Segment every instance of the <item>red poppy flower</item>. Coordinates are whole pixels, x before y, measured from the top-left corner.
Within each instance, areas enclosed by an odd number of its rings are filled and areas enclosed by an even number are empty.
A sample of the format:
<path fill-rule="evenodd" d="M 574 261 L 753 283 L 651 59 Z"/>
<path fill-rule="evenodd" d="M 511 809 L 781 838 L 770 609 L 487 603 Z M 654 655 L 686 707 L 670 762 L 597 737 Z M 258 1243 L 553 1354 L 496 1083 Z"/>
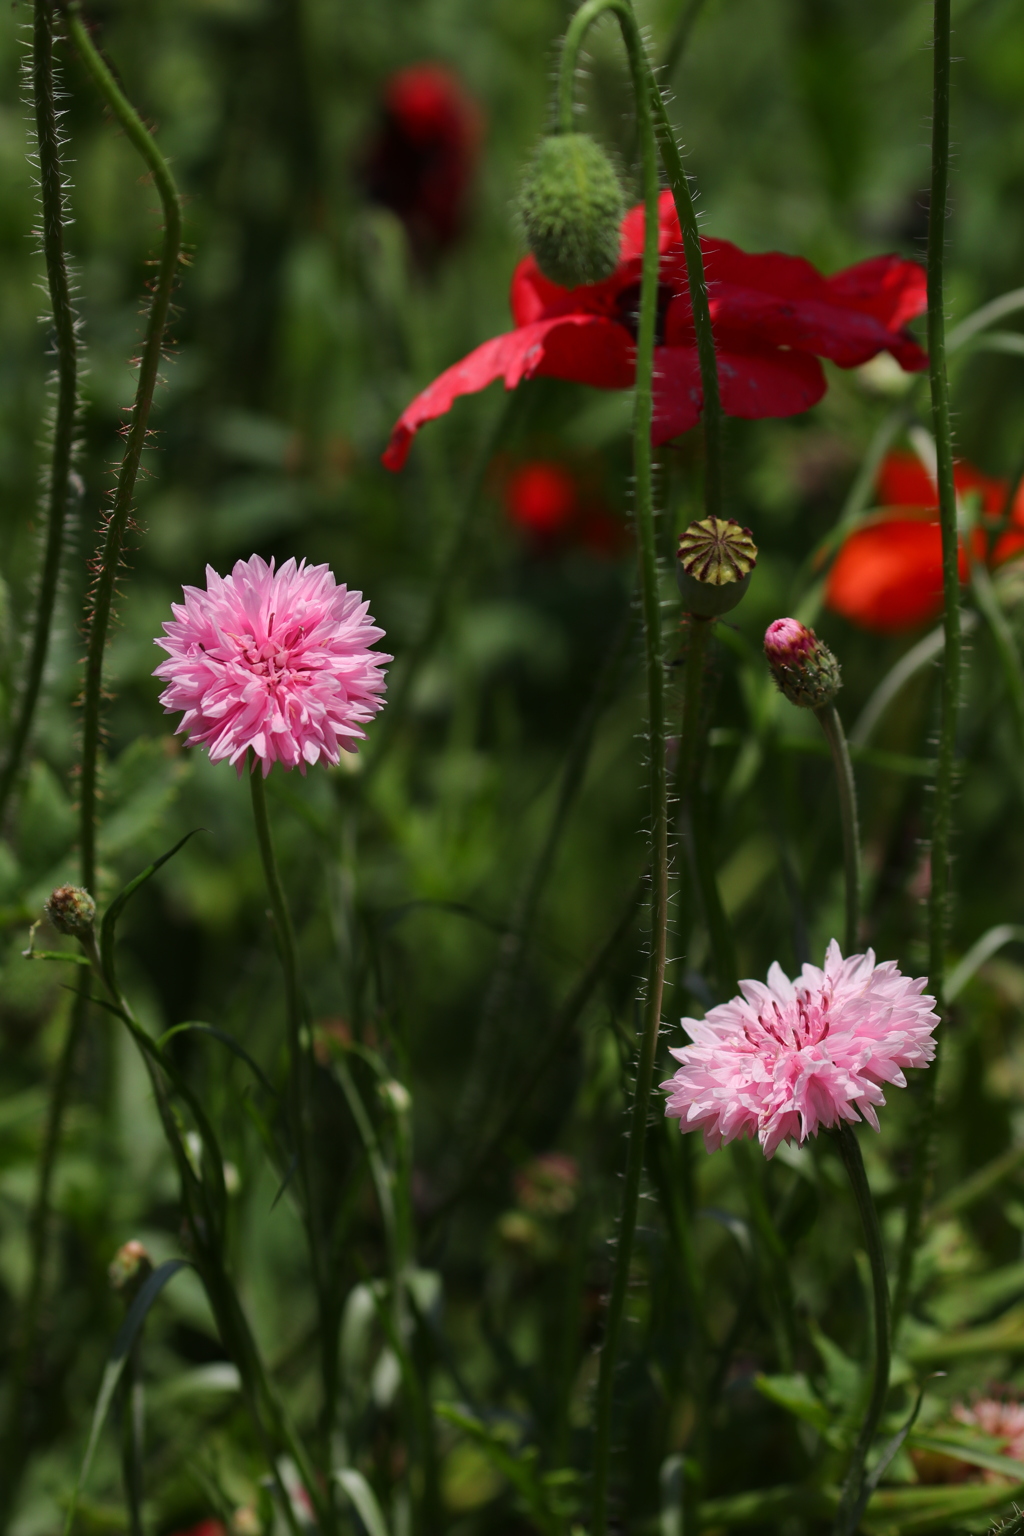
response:
<path fill-rule="evenodd" d="M 896 634 L 935 620 L 941 614 L 943 595 L 941 531 L 936 516 L 938 501 L 934 481 L 914 453 L 893 451 L 884 460 L 877 481 L 878 500 L 886 510 L 879 517 L 851 534 L 842 546 L 830 572 L 826 589 L 826 605 L 861 627 L 881 634 Z M 971 547 L 972 558 L 994 567 L 1024 549 L 1024 488 L 1017 493 L 1011 513 L 1011 527 L 999 535 L 991 552 L 985 527 L 974 528 Z M 1009 489 L 1008 482 L 987 477 L 966 461 L 956 463 L 953 477 L 959 496 L 978 495 L 983 519 L 1001 516 Z M 960 542 L 960 580 L 968 579 L 966 553 Z"/>
<path fill-rule="evenodd" d="M 382 123 L 366 157 L 366 185 L 371 198 L 394 211 L 405 224 L 415 247 L 422 255 L 449 245 L 459 236 L 464 220 L 466 198 L 475 168 L 483 126 L 482 113 L 453 72 L 438 64 L 423 62 L 394 73 L 385 85 Z"/>
<path fill-rule="evenodd" d="M 748 254 L 725 240 L 702 239 L 723 406 L 727 414 L 748 419 L 797 414 L 815 405 L 827 388 L 819 356 L 849 369 L 888 349 L 907 371 L 926 367 L 926 356 L 904 325 L 927 306 L 924 269 L 895 255 L 875 257 L 825 279 L 807 260 L 778 253 Z M 479 391 L 500 377 L 508 390 L 536 374 L 607 388 L 632 386 L 643 245 L 643 208 L 637 206 L 623 220 L 619 267 L 606 281 L 567 290 L 545 278 L 531 256 L 518 263 L 509 295 L 516 329 L 487 341 L 445 372 L 412 401 L 394 428 L 382 462 L 393 471 L 402 468 L 414 434 L 427 422 L 447 412 L 458 396 Z M 660 285 L 655 359 L 654 442 L 659 445 L 695 426 L 700 416 L 702 395 L 682 244 L 673 199 L 667 191 L 660 199 Z"/>
<path fill-rule="evenodd" d="M 549 552 L 569 544 L 585 547 L 594 553 L 612 558 L 620 555 L 628 542 L 627 526 L 590 495 L 565 464 L 549 460 L 531 460 L 518 465 L 508 476 L 503 487 L 503 501 L 509 521 L 530 540 L 536 549 Z"/>

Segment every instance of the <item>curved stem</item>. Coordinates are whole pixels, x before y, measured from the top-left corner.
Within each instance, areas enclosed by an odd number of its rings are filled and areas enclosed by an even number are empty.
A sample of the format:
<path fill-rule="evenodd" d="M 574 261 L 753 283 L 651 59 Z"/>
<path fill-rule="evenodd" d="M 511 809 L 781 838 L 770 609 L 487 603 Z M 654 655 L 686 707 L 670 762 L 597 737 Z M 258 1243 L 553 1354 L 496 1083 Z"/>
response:
<path fill-rule="evenodd" d="M 68 33 L 86 68 L 124 132 L 149 169 L 160 196 L 164 220 L 164 237 L 147 321 L 133 412 L 99 558 L 91 608 L 83 705 L 83 730 L 80 790 L 80 835 L 84 887 L 95 890 L 97 781 L 101 726 L 103 661 L 111 608 L 140 461 L 145 442 L 181 245 L 182 221 L 180 200 L 170 169 L 150 133 L 119 87 L 83 25 L 77 0 L 68 6 Z"/>
<path fill-rule="evenodd" d="M 53 15 L 50 0 L 34 0 L 32 84 L 42 212 L 42 243 L 55 337 L 57 397 L 47 495 L 46 535 L 26 677 L 0 782 L 0 820 L 19 777 L 36 710 L 48 652 L 64 544 L 77 410 L 77 338 L 64 245 L 65 187 L 55 100 L 53 57 Z"/>
<path fill-rule="evenodd" d="M 890 1364 L 890 1331 L 889 1298 L 881 1231 L 856 1135 L 850 1125 L 844 1122 L 835 1131 L 835 1139 L 849 1178 L 860 1216 L 871 1270 L 873 1301 L 874 1357 L 871 1394 L 843 1487 L 833 1536 L 852 1536 L 858 1525 L 870 1490 L 865 1488 L 865 1461 L 878 1426 L 888 1393 Z"/>
<path fill-rule="evenodd" d="M 593 1536 L 603 1536 L 606 1532 L 613 1387 L 635 1231 L 644 1157 L 644 1144 L 660 1018 L 665 969 L 668 882 L 668 842 L 665 677 L 655 532 L 651 432 L 653 413 L 653 365 L 658 285 L 658 169 L 649 69 L 637 21 L 628 0 L 587 0 L 570 22 L 562 52 L 559 91 L 559 123 L 563 132 L 571 129 L 573 80 L 579 48 L 587 28 L 607 9 L 618 17 L 631 72 L 641 152 L 645 232 L 637 345 L 634 423 L 634 464 L 642 614 L 644 623 L 650 765 L 651 875 L 651 941 L 642 1032 L 613 1277 L 600 1362 L 596 1409 L 593 1498 Z"/>
<path fill-rule="evenodd" d="M 944 251 L 948 193 L 950 110 L 950 0 L 934 0 L 932 158 L 927 264 L 929 369 L 942 547 L 944 604 L 943 627 L 945 640 L 942 675 L 940 721 L 931 844 L 931 880 L 928 909 L 929 983 L 940 1018 L 944 1013 L 944 966 L 949 920 L 951 835 L 955 769 L 955 750 L 961 676 L 961 628 L 956 509 L 944 315 Z M 936 1058 L 925 1078 L 913 1152 L 913 1161 L 893 1311 L 896 1325 L 906 1305 L 921 1222 L 925 1187 L 933 1140 L 939 1060 L 944 1029 L 936 1029 Z"/>
<path fill-rule="evenodd" d="M 847 956 L 857 952 L 859 939 L 860 895 L 860 849 L 856 785 L 847 741 L 840 717 L 833 703 L 815 712 L 830 748 L 836 777 L 842 829 L 845 883 L 845 934 L 844 951 Z"/>

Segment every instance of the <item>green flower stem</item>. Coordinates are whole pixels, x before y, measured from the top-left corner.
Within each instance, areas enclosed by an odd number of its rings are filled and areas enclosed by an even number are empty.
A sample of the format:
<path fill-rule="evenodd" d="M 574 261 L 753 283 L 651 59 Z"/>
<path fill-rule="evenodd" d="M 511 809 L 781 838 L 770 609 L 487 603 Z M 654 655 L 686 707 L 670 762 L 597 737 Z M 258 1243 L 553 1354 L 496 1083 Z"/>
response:
<path fill-rule="evenodd" d="M 939 736 L 931 838 L 931 879 L 928 910 L 929 983 L 940 1018 L 944 1015 L 944 964 L 950 913 L 950 865 L 957 719 L 960 699 L 962 646 L 958 560 L 958 542 L 944 315 L 944 252 L 948 195 L 950 112 L 950 0 L 933 0 L 933 76 L 932 155 L 927 264 L 929 369 L 942 547 L 944 603 L 944 643 Z M 925 1077 L 915 1141 L 893 1310 L 896 1327 L 907 1303 L 914 1257 L 919 1239 L 925 1190 L 933 1143 L 937 1081 L 944 1029 L 936 1030 L 936 1059 Z"/>
<path fill-rule="evenodd" d="M 857 952 L 859 940 L 860 906 L 860 847 L 856 785 L 847 741 L 841 720 L 833 703 L 815 712 L 831 751 L 836 778 L 841 819 L 845 878 L 845 936 L 844 953 L 848 956 Z"/>
<path fill-rule="evenodd" d="M 618 18 L 632 78 L 641 154 L 645 231 L 637 344 L 634 425 L 634 465 L 642 615 L 645 640 L 650 766 L 651 886 L 651 938 L 643 1024 L 615 1260 L 597 1387 L 593 1485 L 593 1536 L 606 1536 L 614 1374 L 622 1327 L 644 1161 L 644 1145 L 659 1028 L 665 968 L 668 888 L 668 825 L 666 739 L 666 686 L 655 531 L 651 434 L 653 411 L 653 368 L 659 268 L 658 235 L 658 162 L 652 110 L 651 76 L 639 28 L 629 0 L 587 0 L 569 23 L 561 58 L 558 119 L 563 131 L 572 127 L 574 77 L 579 48 L 589 26 L 607 10 Z"/>
<path fill-rule="evenodd" d="M 53 16 L 51 0 L 34 0 L 32 84 L 42 215 L 42 243 L 55 337 L 57 396 L 46 503 L 46 536 L 26 675 L 0 783 L 0 822 L 17 781 L 30 736 L 44 673 L 57 594 L 65 535 L 77 411 L 77 337 L 64 244 L 65 185 L 55 99 L 53 60 Z"/>
<path fill-rule="evenodd" d="M 850 1181 L 862 1224 L 872 1277 L 874 1356 L 871 1394 L 843 1487 L 833 1536 L 851 1536 L 858 1527 L 869 1490 L 865 1488 L 865 1462 L 877 1429 L 888 1393 L 890 1366 L 890 1330 L 889 1297 L 881 1230 L 856 1135 L 848 1123 L 842 1122 L 833 1134 Z"/>
<path fill-rule="evenodd" d="M 333 1367 L 337 1343 L 331 1321 L 335 1311 L 331 1303 L 331 1289 L 323 1260 L 324 1246 L 314 1184 L 310 1108 L 312 1100 L 312 1064 L 308 1039 L 304 1039 L 303 1008 L 295 935 L 276 860 L 267 808 L 265 783 L 260 762 L 251 748 L 248 757 L 248 773 L 255 827 L 285 982 L 286 1018 L 290 1064 L 288 1087 L 290 1117 L 316 1293 L 318 1297 L 325 1393 L 322 1422 L 325 1457 L 329 1455 L 335 1408 L 335 1375 Z"/>
<path fill-rule="evenodd" d="M 180 198 L 167 163 L 143 122 L 118 85 L 82 22 L 80 5 L 74 0 L 67 9 L 68 34 L 84 65 L 128 139 L 146 164 L 159 193 L 164 219 L 163 242 L 148 315 L 133 412 L 97 567 L 97 576 L 92 593 L 83 706 L 83 729 L 80 786 L 80 834 L 83 886 L 95 893 L 98 760 L 100 746 L 104 653 L 118 571 L 141 458 L 145 443 L 181 246 L 182 222 Z"/>

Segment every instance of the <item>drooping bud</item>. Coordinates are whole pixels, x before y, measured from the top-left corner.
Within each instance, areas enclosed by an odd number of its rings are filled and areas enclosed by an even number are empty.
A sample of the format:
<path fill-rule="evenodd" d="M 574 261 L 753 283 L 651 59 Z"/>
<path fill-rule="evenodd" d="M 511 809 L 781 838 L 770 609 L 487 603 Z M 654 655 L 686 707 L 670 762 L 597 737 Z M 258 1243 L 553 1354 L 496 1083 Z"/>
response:
<path fill-rule="evenodd" d="M 528 245 L 545 277 L 568 288 L 599 282 L 611 275 L 618 263 L 621 221 L 626 208 L 619 178 L 607 154 L 590 135 L 582 133 L 558 133 L 541 139 L 522 178 L 516 205 L 517 216 Z"/>
<path fill-rule="evenodd" d="M 817 637 L 814 631 L 793 618 L 785 617 L 774 621 L 766 632 L 764 642 L 765 654 L 778 688 L 789 701 L 802 708 L 822 709 L 832 702 L 841 685 L 840 665 L 827 645 Z"/>
<path fill-rule="evenodd" d="M 91 895 L 85 889 L 71 885 L 65 885 L 54 890 L 44 904 L 45 915 L 54 928 L 60 933 L 81 939 L 87 938 L 93 931 L 96 912 L 96 905 Z"/>
<path fill-rule="evenodd" d="M 152 1261 L 144 1245 L 137 1240 L 130 1240 L 119 1248 L 108 1268 L 110 1287 L 130 1304 L 153 1271 Z"/>
<path fill-rule="evenodd" d="M 734 608 L 747 590 L 757 559 L 757 550 L 749 529 L 743 528 L 734 520 L 712 516 L 691 523 L 681 536 L 677 552 L 676 576 L 686 611 L 701 618 L 713 618 Z"/>

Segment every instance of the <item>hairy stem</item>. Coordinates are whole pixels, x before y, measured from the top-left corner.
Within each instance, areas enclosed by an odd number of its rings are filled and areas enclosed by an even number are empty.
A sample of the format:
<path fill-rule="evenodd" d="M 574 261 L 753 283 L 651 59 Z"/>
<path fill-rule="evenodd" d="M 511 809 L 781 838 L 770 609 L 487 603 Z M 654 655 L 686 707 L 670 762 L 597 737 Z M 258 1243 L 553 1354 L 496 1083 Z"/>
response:
<path fill-rule="evenodd" d="M 32 90 L 39 163 L 43 253 L 53 319 L 57 395 L 46 504 L 46 534 L 27 669 L 0 783 L 0 822 L 19 776 L 30 736 L 45 669 L 57 595 L 65 533 L 77 411 L 77 340 L 64 243 L 65 185 L 55 99 L 53 56 L 53 14 L 50 0 L 34 0 Z"/>
<path fill-rule="evenodd" d="M 931 838 L 931 880 L 928 909 L 929 984 L 940 1018 L 944 1012 L 944 965 L 950 913 L 950 866 L 956 735 L 961 679 L 961 630 L 956 509 L 944 315 L 944 254 L 948 191 L 950 113 L 950 0 L 934 0 L 932 154 L 927 266 L 929 371 L 942 547 L 944 606 L 944 640 L 939 737 Z M 903 1242 L 901 1248 L 893 1310 L 896 1327 L 906 1305 L 919 1233 L 934 1131 L 938 1062 L 944 1030 L 941 1025 L 936 1032 L 936 1059 L 924 1080 L 920 1114 L 915 1136 Z"/>
<path fill-rule="evenodd" d="M 856 1135 L 849 1123 L 841 1122 L 834 1134 L 851 1186 L 861 1219 L 872 1278 L 874 1353 L 871 1394 L 843 1487 L 833 1536 L 851 1536 L 859 1524 L 869 1489 L 865 1490 L 865 1464 L 888 1394 L 890 1363 L 890 1331 L 889 1296 L 881 1231 Z"/>
<path fill-rule="evenodd" d="M 83 728 L 80 788 L 80 836 L 83 884 L 89 891 L 95 891 L 98 761 L 101 733 L 103 662 L 112 604 L 156 383 L 181 246 L 182 222 L 180 199 L 171 172 L 153 137 L 119 87 L 84 26 L 77 0 L 68 6 L 68 33 L 85 67 L 126 136 L 145 163 L 158 190 L 164 218 L 163 242 L 148 315 L 133 412 L 99 557 L 96 581 L 92 594 L 83 703 Z"/>
<path fill-rule="evenodd" d="M 655 530 L 651 430 L 653 415 L 653 369 L 659 264 L 658 237 L 658 161 L 652 109 L 651 75 L 638 25 L 629 0 L 587 0 L 570 22 L 562 51 L 559 85 L 559 123 L 563 130 L 572 127 L 574 76 L 579 49 L 588 27 L 605 11 L 613 11 L 619 22 L 631 72 L 641 153 L 645 230 L 637 345 L 633 444 L 642 613 L 645 641 L 650 769 L 651 883 L 651 937 L 643 1022 L 614 1270 L 599 1368 L 596 1408 L 593 1486 L 593 1536 L 606 1536 L 613 1386 L 624 1312 L 644 1161 L 644 1146 L 660 1020 L 666 956 L 668 880 L 668 838 L 665 677 Z"/>
<path fill-rule="evenodd" d="M 847 741 L 842 724 L 834 703 L 814 711 L 829 745 L 835 771 L 841 819 L 845 882 L 845 935 L 844 952 L 848 956 L 857 951 L 859 939 L 860 901 L 860 847 L 856 785 Z"/>

